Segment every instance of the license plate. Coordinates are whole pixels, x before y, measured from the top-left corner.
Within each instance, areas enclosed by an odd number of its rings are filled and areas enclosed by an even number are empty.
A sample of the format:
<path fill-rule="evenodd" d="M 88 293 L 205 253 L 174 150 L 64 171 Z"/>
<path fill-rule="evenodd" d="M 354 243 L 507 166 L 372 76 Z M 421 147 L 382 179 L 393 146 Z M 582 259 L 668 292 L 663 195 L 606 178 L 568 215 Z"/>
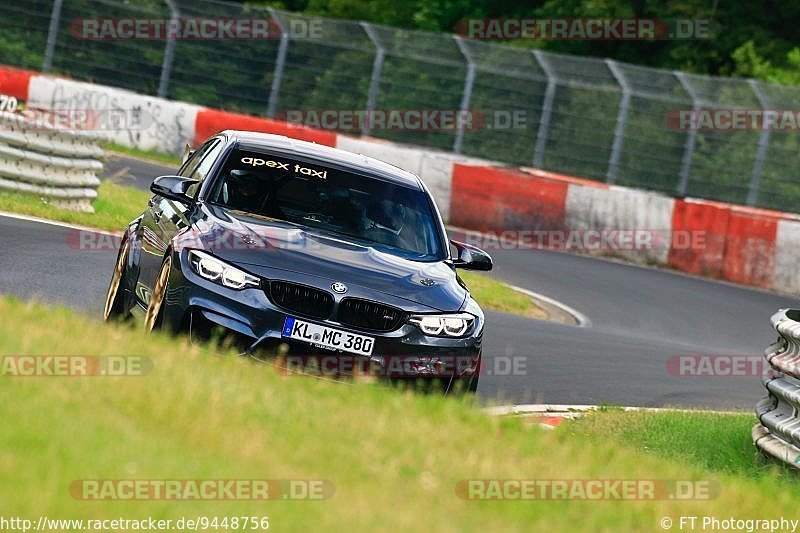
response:
<path fill-rule="evenodd" d="M 282 332 L 282 337 L 294 339 L 331 349 L 340 350 L 361 355 L 371 355 L 374 345 L 374 338 L 356 334 L 296 319 L 292 317 L 287 317 Z"/>

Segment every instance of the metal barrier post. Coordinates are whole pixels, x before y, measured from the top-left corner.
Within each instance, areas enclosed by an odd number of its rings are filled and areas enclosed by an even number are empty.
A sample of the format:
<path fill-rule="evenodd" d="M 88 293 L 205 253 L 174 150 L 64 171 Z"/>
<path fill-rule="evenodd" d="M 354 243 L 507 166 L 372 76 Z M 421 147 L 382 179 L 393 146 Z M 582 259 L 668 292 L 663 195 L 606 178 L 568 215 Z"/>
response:
<path fill-rule="evenodd" d="M 272 83 L 268 102 L 267 117 L 274 118 L 278 105 L 280 88 L 288 50 L 289 38 L 289 34 L 274 8 L 268 6 L 268 10 L 272 18 L 279 26 L 281 33 L 281 38 L 277 54 Z"/>
<path fill-rule="evenodd" d="M 91 202 L 97 197 L 97 190 L 100 183 L 98 176 L 103 170 L 104 152 L 102 147 L 103 137 L 96 131 L 69 130 L 45 123 L 38 119 L 15 114 L 9 111 L 0 111 L 0 122 L 14 124 L 14 128 L 6 130 L 0 142 L 0 147 L 4 156 L 0 158 L 0 190 L 19 191 L 45 197 L 55 206 L 89 212 L 94 212 Z M 14 153 L 13 157 L 7 157 L 8 153 Z"/>
<path fill-rule="evenodd" d="M 371 123 L 370 116 L 372 111 L 374 111 L 377 99 L 377 94 L 381 77 L 385 54 L 385 50 L 381 43 L 377 34 L 369 23 L 362 21 L 359 23 L 376 48 L 376 54 L 373 62 L 373 66 L 365 111 L 365 118 L 362 127 L 361 136 L 369 136 L 371 129 L 370 127 Z"/>
<path fill-rule="evenodd" d="M 761 175 L 769 143 L 770 133 L 770 129 L 764 128 L 762 123 L 762 129 L 759 138 L 756 156 L 754 164 L 752 177 L 746 200 L 746 205 L 753 206 L 757 203 L 760 186 Z M 763 110 L 767 110 L 770 105 L 768 98 L 763 93 L 755 80 L 747 80 L 759 103 Z"/>
<path fill-rule="evenodd" d="M 557 80 L 549 64 L 544 56 L 544 53 L 538 50 L 533 50 L 533 55 L 547 77 L 547 84 L 543 101 L 542 108 L 533 161 L 533 166 L 537 168 L 542 168 L 543 164 L 543 158 L 547 140 L 552 112 L 552 107 L 556 89 Z"/>
<path fill-rule="evenodd" d="M 464 131 L 464 125 L 463 121 L 469 111 L 469 107 L 471 99 L 475 75 L 475 62 L 467 46 L 460 35 L 454 34 L 453 37 L 467 64 L 467 72 L 462 93 L 462 97 L 460 105 L 460 115 L 457 121 L 457 131 L 453 146 L 453 152 L 457 154 L 461 153 Z"/>
<path fill-rule="evenodd" d="M 169 81 L 174 57 L 174 53 L 176 41 L 174 33 L 168 31 L 161 73 L 157 95 L 162 98 L 167 98 Z M 179 22 L 180 14 L 178 7 L 173 0 L 165 0 L 171 12 L 171 19 Z"/>
<path fill-rule="evenodd" d="M 617 118 L 613 143 L 607 171 L 607 183 L 612 184 L 616 183 L 618 166 L 622 150 L 625 127 L 627 119 L 631 96 L 631 92 L 630 87 L 624 75 L 615 62 L 609 58 L 604 61 L 615 79 L 619 84 L 622 91 L 622 97 Z"/>
<path fill-rule="evenodd" d="M 697 129 L 692 127 L 687 134 L 681 165 L 678 184 L 676 188 L 676 195 L 680 197 L 685 196 L 688 186 L 689 175 L 696 141 Z M 673 74 L 690 97 L 692 101 L 693 108 L 697 109 L 702 105 L 696 93 L 683 72 L 674 71 Z"/>
<path fill-rule="evenodd" d="M 752 439 L 757 448 L 792 468 L 800 468 L 800 453 L 798 449 L 800 438 L 796 429 L 800 420 L 800 388 L 797 384 L 800 376 L 796 361 L 800 346 L 800 324 L 797 320 L 800 310 L 796 309 L 781 309 L 769 319 L 778 337 L 778 341 L 770 345 L 765 352 L 765 361 L 768 366 L 762 381 L 767 395 L 756 405 L 755 412 L 758 422 L 751 430 Z"/>
<path fill-rule="evenodd" d="M 42 73 L 49 73 L 52 68 L 52 62 L 57 40 L 57 36 L 63 2 L 63 0 L 55 0 L 52 9 L 48 33 L 44 58 L 42 68 Z"/>

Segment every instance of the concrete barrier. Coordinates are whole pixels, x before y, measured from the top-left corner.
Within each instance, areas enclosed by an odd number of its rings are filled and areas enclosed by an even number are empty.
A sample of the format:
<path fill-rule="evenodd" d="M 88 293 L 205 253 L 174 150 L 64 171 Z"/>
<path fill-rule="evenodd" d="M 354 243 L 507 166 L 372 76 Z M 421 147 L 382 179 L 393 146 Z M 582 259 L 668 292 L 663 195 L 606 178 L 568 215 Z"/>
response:
<path fill-rule="evenodd" d="M 783 287 L 777 287 L 774 283 L 777 228 L 781 213 L 738 206 L 731 206 L 726 236 L 725 254 L 722 267 L 722 277 L 729 281 L 766 288 L 787 289 Z"/>
<path fill-rule="evenodd" d="M 470 229 L 497 231 L 514 230 L 558 230 L 565 228 L 566 204 L 568 183 L 534 176 L 518 170 L 499 167 L 485 167 L 454 163 L 450 211 L 450 220 L 452 224 Z"/>
<path fill-rule="evenodd" d="M 293 125 L 286 122 L 241 114 L 208 109 L 203 109 L 198 112 L 191 141 L 197 146 L 216 133 L 228 129 L 244 130 L 275 134 L 334 147 L 338 141 L 335 133 L 317 130 L 302 126 Z"/>
<path fill-rule="evenodd" d="M 672 218 L 672 226 L 674 231 L 696 234 L 703 233 L 705 246 L 701 248 L 690 248 L 670 249 L 668 260 L 669 266 L 682 271 L 700 275 L 721 278 L 723 274 L 723 266 L 727 240 L 728 223 L 730 216 L 730 206 L 719 202 L 689 199 L 680 199 L 675 202 Z"/>
<path fill-rule="evenodd" d="M 122 145 L 145 150 L 151 150 L 180 155 L 185 145 L 195 141 L 195 122 L 200 106 L 138 94 L 131 91 L 48 76 L 37 75 L 30 79 L 27 102 L 29 108 L 60 111 L 67 114 L 93 113 L 104 117 L 104 123 L 95 128 L 99 136 Z"/>
<path fill-rule="evenodd" d="M 27 101 L 29 92 L 29 84 L 30 80 L 36 73 L 32 71 L 25 70 L 2 66 L 0 66 L 0 94 L 11 96 L 23 101 Z"/>
<path fill-rule="evenodd" d="M 674 199 L 654 193 L 618 187 L 609 187 L 575 183 L 571 183 L 567 189 L 565 227 L 571 230 L 581 230 L 586 229 L 635 231 L 649 239 L 649 244 L 645 243 L 641 246 L 610 250 L 605 248 L 602 253 L 624 258 L 637 263 L 655 263 L 661 265 L 666 264 L 671 242 Z"/>
<path fill-rule="evenodd" d="M 796 215 L 789 215 L 778 220 L 776 236 L 773 286 L 789 293 L 800 294 L 800 246 L 800 218 Z"/>

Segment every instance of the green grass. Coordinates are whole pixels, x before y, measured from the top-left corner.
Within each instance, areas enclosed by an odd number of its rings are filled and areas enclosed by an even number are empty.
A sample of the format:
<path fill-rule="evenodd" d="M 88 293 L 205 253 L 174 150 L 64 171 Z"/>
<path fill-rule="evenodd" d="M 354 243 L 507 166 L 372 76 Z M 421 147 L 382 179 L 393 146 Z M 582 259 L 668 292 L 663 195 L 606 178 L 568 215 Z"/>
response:
<path fill-rule="evenodd" d="M 106 230 L 121 231 L 128 223 L 142 212 L 151 194 L 143 191 L 102 180 L 98 190 L 98 197 L 93 203 L 96 213 L 84 213 L 56 207 L 50 204 L 44 199 L 36 195 L 4 191 L 0 191 L 0 211 L 6 211 L 18 213 Z"/>
<path fill-rule="evenodd" d="M 66 310 L 0 298 L 0 354 L 139 355 L 153 360 L 153 370 L 145 377 L 45 378 L 0 378 L 0 468 L 4 481 L 0 486 L 3 516 L 78 518 L 233 516 L 269 516 L 271 530 L 509 531 L 656 531 L 661 516 L 710 515 L 761 518 L 778 517 L 796 503 L 797 492 L 769 469 L 753 477 L 735 469 L 721 471 L 691 459 L 693 447 L 712 444 L 688 434 L 678 443 L 689 448 L 682 453 L 659 453 L 621 444 L 597 422 L 607 413 L 586 421 L 585 431 L 547 431 L 526 425 L 522 419 L 484 416 L 470 401 L 403 393 L 373 384 L 336 384 L 305 377 L 280 377 L 271 367 L 160 336 L 146 337 L 139 329 L 102 325 Z M 74 500 L 67 490 L 74 479 L 326 479 L 336 486 L 336 495 L 328 501 L 87 502 Z M 710 501 L 464 501 L 453 492 L 458 480 L 473 479 L 715 479 L 723 489 L 719 497 Z M 748 439 L 749 425 L 732 417 L 720 417 L 717 423 L 733 439 Z M 740 448 L 741 462 L 752 461 L 752 449 Z M 681 425 L 686 432 L 698 432 L 698 424 Z"/>
<path fill-rule="evenodd" d="M 604 414 L 588 416 L 566 424 L 562 429 L 572 435 L 593 436 L 597 438 L 612 440 L 620 444 L 664 459 L 675 460 L 718 474 L 730 474 L 753 479 L 778 476 L 783 485 L 800 497 L 800 486 L 795 472 L 756 453 L 749 433 L 757 420 L 751 413 L 723 415 L 713 413 L 669 412 L 626 412 L 610 410 Z"/>
<path fill-rule="evenodd" d="M 482 274 L 460 271 L 459 275 L 467 285 L 473 297 L 481 306 L 485 310 L 495 311 L 515 314 L 532 318 L 547 319 L 548 315 L 546 311 L 535 304 L 531 298 L 512 289 L 506 284 Z"/>
<path fill-rule="evenodd" d="M 105 142 L 103 148 L 107 151 L 119 153 L 138 158 L 145 159 L 162 163 L 166 163 L 178 167 L 181 162 L 181 158 L 172 154 L 148 150 L 144 150 L 112 142 Z"/>

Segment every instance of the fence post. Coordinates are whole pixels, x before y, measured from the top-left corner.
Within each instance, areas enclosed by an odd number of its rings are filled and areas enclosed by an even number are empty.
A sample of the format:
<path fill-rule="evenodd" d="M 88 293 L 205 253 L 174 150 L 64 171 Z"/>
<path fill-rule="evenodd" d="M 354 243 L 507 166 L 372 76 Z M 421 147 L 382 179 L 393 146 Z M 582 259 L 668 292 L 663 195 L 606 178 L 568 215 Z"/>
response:
<path fill-rule="evenodd" d="M 174 53 L 176 41 L 174 32 L 167 32 L 167 37 L 161 73 L 157 95 L 162 98 L 167 98 L 169 82 L 174 57 Z M 178 20 L 180 17 L 179 9 L 174 0 L 165 0 L 171 12 L 171 20 Z"/>
<path fill-rule="evenodd" d="M 756 205 L 758 198 L 762 171 L 769 143 L 770 133 L 770 129 L 764 128 L 762 123 L 762 129 L 759 138 L 756 156 L 754 164 L 752 177 L 746 200 L 746 204 L 750 206 Z M 763 110 L 767 110 L 770 105 L 768 97 L 761 91 L 756 81 L 751 79 L 748 82 Z"/>
<path fill-rule="evenodd" d="M 268 102 L 267 117 L 274 118 L 279 101 L 280 88 L 288 50 L 289 38 L 289 34 L 274 8 L 268 7 L 269 14 L 278 26 L 281 32 L 281 37 L 277 54 L 272 83 Z"/>
<path fill-rule="evenodd" d="M 617 178 L 617 172 L 623 146 L 624 135 L 630 103 L 631 95 L 630 87 L 623 73 L 619 68 L 615 61 L 606 58 L 605 62 L 610 71 L 620 86 L 622 93 L 616 124 L 613 143 L 608 165 L 607 176 L 607 183 L 614 184 Z"/>
<path fill-rule="evenodd" d="M 59 25 L 63 2 L 63 0 L 55 0 L 52 8 L 44 58 L 42 68 L 42 73 L 49 73 L 52 68 L 52 62 L 56 44 Z"/>
<path fill-rule="evenodd" d="M 534 156 L 533 161 L 533 166 L 537 168 L 542 168 L 543 164 L 543 158 L 549 131 L 552 109 L 556 88 L 557 80 L 549 64 L 541 51 L 537 50 L 533 50 L 533 55 L 547 77 L 547 84 L 542 104 L 542 111 L 538 130 Z"/>
<path fill-rule="evenodd" d="M 692 127 L 687 134 L 682 158 L 681 167 L 678 184 L 675 191 L 677 196 L 681 197 L 685 196 L 688 186 L 689 175 L 696 141 L 697 129 Z M 699 109 L 701 105 L 696 93 L 683 72 L 674 71 L 673 74 L 690 97 L 694 109 Z"/>
<path fill-rule="evenodd" d="M 369 136 L 371 129 L 371 112 L 375 109 L 384 60 L 385 54 L 385 49 L 381 43 L 379 38 L 373 27 L 364 20 L 359 23 L 376 48 L 376 54 L 373 62 L 373 66 L 365 111 L 365 116 L 362 127 L 361 136 Z"/>
<path fill-rule="evenodd" d="M 468 47 L 460 35 L 454 34 L 453 37 L 467 64 L 467 69 L 460 106 L 460 112 L 457 121 L 457 131 L 453 146 L 453 152 L 457 154 L 461 153 L 464 131 L 464 119 L 469 111 L 476 69 L 474 59 Z"/>

